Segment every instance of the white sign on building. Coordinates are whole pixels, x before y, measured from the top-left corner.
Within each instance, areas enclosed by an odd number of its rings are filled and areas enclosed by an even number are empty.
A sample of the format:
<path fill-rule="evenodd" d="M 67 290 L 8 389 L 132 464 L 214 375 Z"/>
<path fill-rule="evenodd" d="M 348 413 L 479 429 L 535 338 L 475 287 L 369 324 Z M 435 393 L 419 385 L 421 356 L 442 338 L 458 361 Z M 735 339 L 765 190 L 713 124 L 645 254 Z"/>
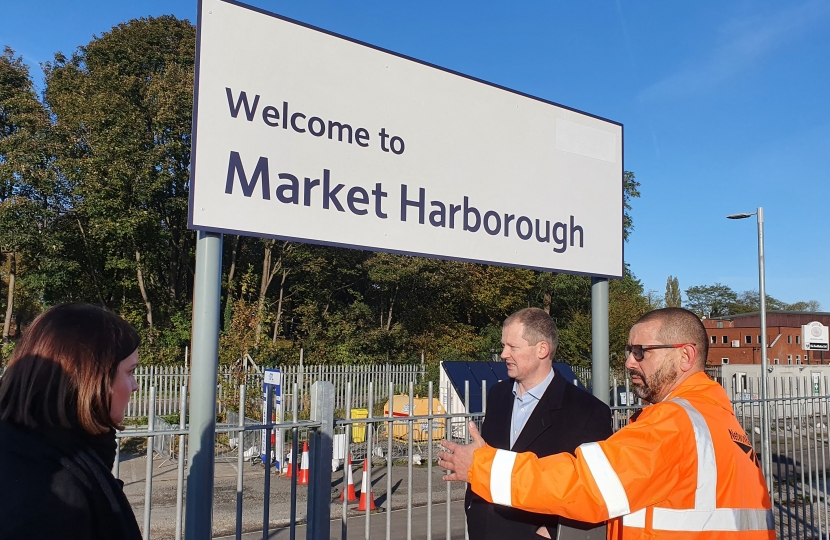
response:
<path fill-rule="evenodd" d="M 610 277 L 623 275 L 623 125 L 474 79 L 245 6 L 220 0 L 200 1 L 191 193 L 189 224 L 194 229 L 297 240 L 307 242 Z"/>
<path fill-rule="evenodd" d="M 828 327 L 823 325 L 820 322 L 814 321 L 802 326 L 802 350 L 808 350 L 825 351 L 830 350 L 830 343 Z"/>

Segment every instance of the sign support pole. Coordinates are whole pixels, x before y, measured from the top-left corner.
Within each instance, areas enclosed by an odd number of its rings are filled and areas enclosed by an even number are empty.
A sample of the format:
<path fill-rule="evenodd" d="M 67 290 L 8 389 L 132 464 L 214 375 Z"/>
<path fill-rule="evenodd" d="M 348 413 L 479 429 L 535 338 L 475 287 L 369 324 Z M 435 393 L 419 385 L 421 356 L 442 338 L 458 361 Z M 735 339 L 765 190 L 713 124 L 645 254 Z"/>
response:
<path fill-rule="evenodd" d="M 212 536 L 212 521 L 213 485 L 215 462 L 214 450 L 215 442 L 216 404 L 221 286 L 222 234 L 197 231 L 196 260 L 194 288 L 192 342 L 190 413 L 188 451 L 188 468 L 185 525 L 185 540 L 209 540 Z"/>
<path fill-rule="evenodd" d="M 311 420 L 322 424 L 320 428 L 311 432 L 309 436 L 310 458 L 310 464 L 308 500 L 307 540 L 329 537 L 329 532 L 331 513 L 331 484 L 332 480 L 331 463 L 333 451 L 334 423 L 334 405 L 335 393 L 333 383 L 326 381 L 318 381 L 311 386 Z"/>
<path fill-rule="evenodd" d="M 609 404 L 609 283 L 607 279 L 601 278 L 592 278 L 591 296 L 592 316 L 592 394 L 604 403 Z"/>

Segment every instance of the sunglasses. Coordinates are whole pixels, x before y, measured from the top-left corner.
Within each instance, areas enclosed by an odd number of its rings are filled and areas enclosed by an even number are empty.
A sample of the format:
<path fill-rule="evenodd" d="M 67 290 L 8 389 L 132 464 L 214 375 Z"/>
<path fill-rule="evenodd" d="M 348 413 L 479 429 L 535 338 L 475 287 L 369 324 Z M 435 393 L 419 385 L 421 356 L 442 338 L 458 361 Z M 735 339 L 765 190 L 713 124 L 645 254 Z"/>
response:
<path fill-rule="evenodd" d="M 626 359 L 629 355 L 633 355 L 636 361 L 642 361 L 644 357 L 645 352 L 649 350 L 656 349 L 679 348 L 688 345 L 697 346 L 693 343 L 682 343 L 680 344 L 650 345 L 626 345 L 624 350 Z"/>

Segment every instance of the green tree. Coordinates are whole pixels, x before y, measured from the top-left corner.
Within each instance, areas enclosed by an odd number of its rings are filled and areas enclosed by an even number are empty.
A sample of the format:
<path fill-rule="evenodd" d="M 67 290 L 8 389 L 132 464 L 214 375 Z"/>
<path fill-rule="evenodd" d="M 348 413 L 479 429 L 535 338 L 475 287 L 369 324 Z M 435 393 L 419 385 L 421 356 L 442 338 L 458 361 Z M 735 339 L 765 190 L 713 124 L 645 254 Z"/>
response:
<path fill-rule="evenodd" d="M 168 16 L 123 22 L 76 51 L 69 59 L 59 53 L 46 68 L 45 99 L 56 119 L 56 131 L 63 143 L 58 162 L 67 181 L 74 204 L 68 215 L 75 226 L 76 239 L 73 256 L 87 280 L 77 280 L 82 295 L 118 310 L 143 329 L 151 343 L 158 332 L 156 326 L 183 309 L 190 298 L 191 266 L 195 235 L 186 229 L 195 33 L 191 24 Z M 55 296 L 65 298 L 72 293 L 57 290 Z"/>
<path fill-rule="evenodd" d="M 786 309 L 790 311 L 799 311 L 816 312 L 821 311 L 821 306 L 819 302 L 815 300 L 811 300 L 809 301 L 799 301 L 788 305 Z"/>
<path fill-rule="evenodd" d="M 807 301 L 801 301 L 789 304 L 766 294 L 766 309 L 769 311 L 819 311 L 820 304 L 815 300 Z M 758 290 L 748 290 L 737 294 L 737 299 L 731 307 L 730 313 L 735 314 L 755 312 L 760 310 L 760 295 Z"/>
<path fill-rule="evenodd" d="M 50 267 L 48 254 L 55 253 L 57 240 L 50 234 L 65 205 L 65 195 L 60 188 L 55 168 L 54 149 L 49 113 L 37 97 L 26 64 L 7 46 L 0 58 L 0 262 L 5 257 L 7 265 L 4 270 L 6 281 L 5 310 L 3 329 L 3 342 L 8 341 L 13 313 L 17 314 L 17 322 L 19 327 L 28 313 L 31 318 L 39 309 L 37 286 L 54 266 Z M 56 271 L 56 280 L 61 274 Z"/>
<path fill-rule="evenodd" d="M 681 307 L 682 300 L 681 297 L 678 280 L 676 277 L 670 276 L 667 279 L 665 296 L 664 297 L 664 303 L 665 307 Z"/>
<path fill-rule="evenodd" d="M 641 282 L 627 268 L 623 280 L 614 280 L 609 283 L 609 352 L 611 356 L 611 366 L 621 367 L 624 362 L 624 348 L 627 342 L 629 330 L 638 319 L 649 310 L 648 300 L 645 296 Z M 560 343 L 556 358 L 577 365 L 590 366 L 592 343 L 590 300 L 590 282 L 587 278 L 571 277 L 586 280 L 587 293 L 580 296 L 585 300 L 580 308 L 573 310 L 565 316 L 555 319 L 560 331 Z"/>
<path fill-rule="evenodd" d="M 275 278 L 279 278 L 279 298 L 277 302 L 276 314 L 273 321 L 274 327 L 272 342 L 276 341 L 279 326 L 282 315 L 286 281 L 291 270 L 293 255 L 297 247 L 296 243 L 267 239 L 263 241 L 263 251 L 262 268 L 257 309 L 257 324 L 255 334 L 255 341 L 259 344 L 263 325 L 267 322 L 272 322 L 267 315 L 266 305 L 269 289 Z"/>
<path fill-rule="evenodd" d="M 712 286 L 700 286 L 690 287 L 686 292 L 688 299 L 687 306 L 700 316 L 708 316 L 713 317 L 756 312 L 760 310 L 760 296 L 758 290 L 750 290 L 737 293 L 727 286 L 717 283 Z M 771 311 L 817 311 L 821 308 L 816 300 L 798 302 L 790 304 L 766 294 L 766 310 Z"/>
<path fill-rule="evenodd" d="M 646 300 L 649 310 L 659 309 L 665 307 L 665 295 L 659 293 L 655 290 L 650 290 L 645 293 Z"/>
<path fill-rule="evenodd" d="M 623 228 L 624 240 L 627 242 L 634 229 L 631 204 L 630 203 L 632 199 L 640 197 L 639 187 L 640 183 L 636 181 L 634 173 L 630 171 L 625 171 L 623 175 L 623 193 L 624 209 Z"/>
<path fill-rule="evenodd" d="M 611 367 L 621 368 L 625 360 L 624 349 L 627 343 L 630 329 L 642 315 L 650 310 L 644 292 L 642 284 L 627 267 L 625 277 L 621 280 L 616 280 L 610 283 L 609 288 L 609 352 L 611 356 Z"/>
<path fill-rule="evenodd" d="M 731 314 L 738 297 L 736 293 L 728 286 L 717 283 L 711 286 L 696 286 L 690 287 L 685 291 L 687 298 L 686 307 L 699 316 L 714 317 L 722 316 Z"/>

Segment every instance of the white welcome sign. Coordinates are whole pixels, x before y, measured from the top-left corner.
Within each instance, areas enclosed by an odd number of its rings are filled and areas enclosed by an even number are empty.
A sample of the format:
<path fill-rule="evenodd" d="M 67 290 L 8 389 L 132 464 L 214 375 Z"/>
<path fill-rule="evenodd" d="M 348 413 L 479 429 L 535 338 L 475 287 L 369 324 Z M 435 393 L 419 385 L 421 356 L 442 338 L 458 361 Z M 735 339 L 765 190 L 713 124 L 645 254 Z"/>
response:
<path fill-rule="evenodd" d="M 247 7 L 220 0 L 201 0 L 200 9 L 190 211 L 190 228 L 468 261 L 613 277 L 623 275 L 623 134 L 621 125 L 451 72 Z"/>

